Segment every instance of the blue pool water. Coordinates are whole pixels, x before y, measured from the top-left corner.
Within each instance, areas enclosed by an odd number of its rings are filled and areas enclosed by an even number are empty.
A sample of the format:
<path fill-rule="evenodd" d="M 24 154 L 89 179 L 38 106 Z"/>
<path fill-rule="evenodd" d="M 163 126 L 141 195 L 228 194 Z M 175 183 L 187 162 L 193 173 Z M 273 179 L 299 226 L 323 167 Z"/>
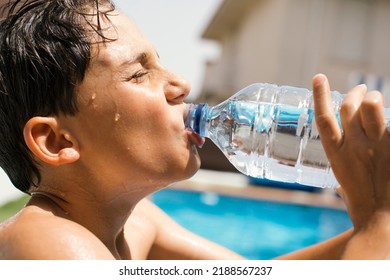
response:
<path fill-rule="evenodd" d="M 247 199 L 214 194 L 170 189 L 166 189 L 153 194 L 152 200 L 182 226 L 208 239 L 216 242 L 236 252 L 249 259 L 270 259 L 319 242 L 334 236 L 346 230 L 352 226 L 346 211 L 325 208 Z"/>

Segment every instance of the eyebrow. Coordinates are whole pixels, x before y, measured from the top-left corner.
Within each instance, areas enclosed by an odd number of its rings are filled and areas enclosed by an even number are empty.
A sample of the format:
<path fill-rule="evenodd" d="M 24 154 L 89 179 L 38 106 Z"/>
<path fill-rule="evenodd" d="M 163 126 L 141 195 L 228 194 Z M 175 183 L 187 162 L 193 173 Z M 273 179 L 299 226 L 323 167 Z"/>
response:
<path fill-rule="evenodd" d="M 136 63 L 142 63 L 146 61 L 148 59 L 149 55 L 147 53 L 143 52 L 136 54 L 135 56 L 129 59 L 128 59 L 121 63 L 120 67 L 127 66 L 125 65 L 130 65 Z"/>
<path fill-rule="evenodd" d="M 128 59 L 122 63 L 121 63 L 120 67 L 127 66 L 125 65 L 130 65 L 136 63 L 145 63 L 149 58 L 150 56 L 151 55 L 145 52 L 141 52 L 133 56 L 132 58 Z M 156 50 L 156 55 L 159 59 L 160 57 L 157 51 Z"/>

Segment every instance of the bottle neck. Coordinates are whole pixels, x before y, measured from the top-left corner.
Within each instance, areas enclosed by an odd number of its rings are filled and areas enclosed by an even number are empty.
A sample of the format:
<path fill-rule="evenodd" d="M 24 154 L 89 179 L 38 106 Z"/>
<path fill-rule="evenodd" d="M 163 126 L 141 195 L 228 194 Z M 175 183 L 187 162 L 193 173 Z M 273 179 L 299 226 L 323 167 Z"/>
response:
<path fill-rule="evenodd" d="M 200 103 L 202 104 L 188 104 L 188 110 L 187 117 L 185 123 L 185 127 L 194 131 L 198 134 L 203 137 L 207 137 L 207 133 L 205 128 L 206 124 L 206 118 L 208 107 L 208 105 L 204 103 Z"/>

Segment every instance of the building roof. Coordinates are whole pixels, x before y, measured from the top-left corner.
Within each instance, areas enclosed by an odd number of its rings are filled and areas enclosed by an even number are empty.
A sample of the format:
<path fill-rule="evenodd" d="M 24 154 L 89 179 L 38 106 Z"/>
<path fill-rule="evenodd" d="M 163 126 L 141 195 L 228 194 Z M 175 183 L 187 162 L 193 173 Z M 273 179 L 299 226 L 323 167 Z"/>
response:
<path fill-rule="evenodd" d="M 224 0 L 219 8 L 202 34 L 202 38 L 206 39 L 219 40 L 222 38 L 225 33 L 235 29 L 242 21 L 242 19 L 250 10 L 254 5 L 259 3 L 259 0 Z"/>

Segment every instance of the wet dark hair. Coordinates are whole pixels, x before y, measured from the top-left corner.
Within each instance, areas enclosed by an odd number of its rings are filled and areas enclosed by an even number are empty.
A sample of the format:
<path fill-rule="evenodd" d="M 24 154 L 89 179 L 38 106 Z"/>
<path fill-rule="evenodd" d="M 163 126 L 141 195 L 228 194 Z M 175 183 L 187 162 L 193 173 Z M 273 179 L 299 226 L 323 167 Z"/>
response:
<path fill-rule="evenodd" d="M 107 14 L 115 9 L 114 4 L 109 0 L 16 0 L 12 1 L 2 1 L 0 12 L 0 152 L 0 165 L 7 174 L 15 187 L 24 192 L 28 193 L 31 186 L 36 186 L 41 178 L 39 166 L 24 141 L 23 130 L 27 121 L 34 116 L 54 116 L 61 113 L 71 115 L 77 112 L 77 99 L 75 95 L 76 86 L 83 80 L 91 58 L 91 45 L 96 42 L 96 38 L 100 38 L 104 41 L 109 39 L 104 37 L 100 24 L 100 18 L 107 18 Z M 93 18 L 98 19 L 92 23 Z"/>

